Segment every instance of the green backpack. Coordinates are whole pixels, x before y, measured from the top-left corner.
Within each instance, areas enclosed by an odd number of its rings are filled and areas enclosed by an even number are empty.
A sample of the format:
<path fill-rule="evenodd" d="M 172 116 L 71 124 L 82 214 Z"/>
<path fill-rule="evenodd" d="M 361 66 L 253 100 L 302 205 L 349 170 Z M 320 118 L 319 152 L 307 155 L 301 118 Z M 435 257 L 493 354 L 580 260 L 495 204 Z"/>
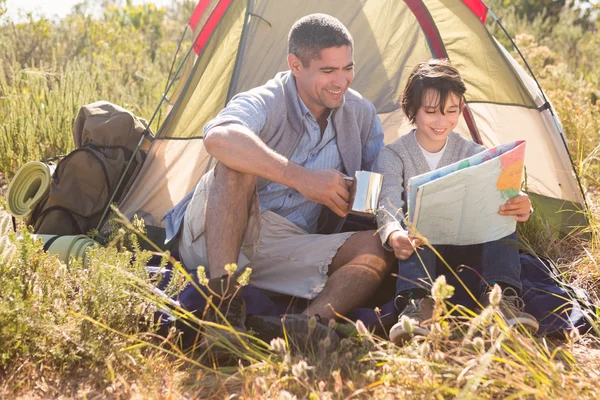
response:
<path fill-rule="evenodd" d="M 59 162 L 53 175 L 49 193 L 36 207 L 28 222 L 38 234 L 70 235 L 85 234 L 97 227 L 114 192 L 113 202 L 118 202 L 128 190 L 141 168 L 148 152 L 141 150 L 134 152 L 142 137 L 145 143 L 139 148 L 147 148 L 149 129 L 145 120 L 118 106 L 104 101 L 100 101 L 81 107 L 73 125 L 73 138 L 77 149 L 68 154 Z M 122 175 L 131 159 L 131 164 L 122 183 L 118 185 Z"/>

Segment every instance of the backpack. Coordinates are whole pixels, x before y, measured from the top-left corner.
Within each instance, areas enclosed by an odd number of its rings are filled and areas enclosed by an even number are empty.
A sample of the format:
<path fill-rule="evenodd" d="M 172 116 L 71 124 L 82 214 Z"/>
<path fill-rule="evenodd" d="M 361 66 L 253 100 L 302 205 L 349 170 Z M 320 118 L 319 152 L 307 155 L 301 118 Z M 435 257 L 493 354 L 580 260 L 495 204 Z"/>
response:
<path fill-rule="evenodd" d="M 46 197 L 37 205 L 28 222 L 37 234 L 71 235 L 84 234 L 97 227 L 113 194 L 117 190 L 112 201 L 117 203 L 128 190 L 140 170 L 148 152 L 142 150 L 134 151 L 144 136 L 142 148 L 147 148 L 148 141 L 145 137 L 149 132 L 146 121 L 121 107 L 104 101 L 100 101 L 81 107 L 73 125 L 73 139 L 77 148 L 66 156 L 59 162 L 53 175 L 50 189 Z M 118 184 L 130 160 L 131 164 L 122 183 Z"/>

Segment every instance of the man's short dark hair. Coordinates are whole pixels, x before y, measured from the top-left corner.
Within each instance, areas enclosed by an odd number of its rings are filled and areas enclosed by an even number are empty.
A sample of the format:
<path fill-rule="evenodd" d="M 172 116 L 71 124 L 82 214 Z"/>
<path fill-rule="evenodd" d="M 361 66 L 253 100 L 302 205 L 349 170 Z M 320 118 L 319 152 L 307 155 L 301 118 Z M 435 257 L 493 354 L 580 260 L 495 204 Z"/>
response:
<path fill-rule="evenodd" d="M 421 108 L 424 93 L 429 89 L 433 89 L 439 92 L 439 103 L 440 111 L 444 114 L 445 104 L 449 94 L 452 93 L 456 95 L 462 103 L 466 87 L 457 69 L 451 65 L 448 59 L 434 59 L 417 64 L 411 73 L 407 81 L 402 98 L 401 105 L 410 123 L 414 123 L 417 112 Z"/>
<path fill-rule="evenodd" d="M 319 59 L 321 50 L 328 48 L 346 46 L 353 48 L 353 39 L 346 27 L 337 19 L 329 15 L 317 13 L 305 16 L 294 23 L 289 33 L 288 40 L 288 53 L 296 55 L 305 67 L 309 65 L 310 61 L 314 59 Z"/>

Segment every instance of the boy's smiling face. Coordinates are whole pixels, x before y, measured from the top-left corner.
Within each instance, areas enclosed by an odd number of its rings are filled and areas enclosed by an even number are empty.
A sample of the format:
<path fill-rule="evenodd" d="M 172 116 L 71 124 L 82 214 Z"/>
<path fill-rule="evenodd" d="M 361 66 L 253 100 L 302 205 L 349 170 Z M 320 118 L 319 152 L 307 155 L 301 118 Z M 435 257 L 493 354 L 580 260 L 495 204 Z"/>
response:
<path fill-rule="evenodd" d="M 458 96 L 453 93 L 448 93 L 443 112 L 440 109 L 440 100 L 439 92 L 434 89 L 427 89 L 423 94 L 422 104 L 415 116 L 416 134 L 416 138 L 420 145 L 426 150 L 433 153 L 439 152 L 444 147 L 447 137 L 452 130 L 457 126 L 461 111 L 462 104 Z"/>

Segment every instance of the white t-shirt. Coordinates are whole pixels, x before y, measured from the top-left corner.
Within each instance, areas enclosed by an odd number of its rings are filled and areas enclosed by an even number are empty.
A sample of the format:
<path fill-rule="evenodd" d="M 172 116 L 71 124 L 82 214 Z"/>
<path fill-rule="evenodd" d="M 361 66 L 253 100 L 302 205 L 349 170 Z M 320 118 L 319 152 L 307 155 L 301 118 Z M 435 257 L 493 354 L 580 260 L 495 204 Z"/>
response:
<path fill-rule="evenodd" d="M 443 154 L 447 144 L 448 140 L 446 138 L 446 142 L 441 150 L 435 153 L 427 152 L 424 148 L 419 145 L 420 148 L 426 160 L 429 167 L 432 171 L 436 169 Z"/>

